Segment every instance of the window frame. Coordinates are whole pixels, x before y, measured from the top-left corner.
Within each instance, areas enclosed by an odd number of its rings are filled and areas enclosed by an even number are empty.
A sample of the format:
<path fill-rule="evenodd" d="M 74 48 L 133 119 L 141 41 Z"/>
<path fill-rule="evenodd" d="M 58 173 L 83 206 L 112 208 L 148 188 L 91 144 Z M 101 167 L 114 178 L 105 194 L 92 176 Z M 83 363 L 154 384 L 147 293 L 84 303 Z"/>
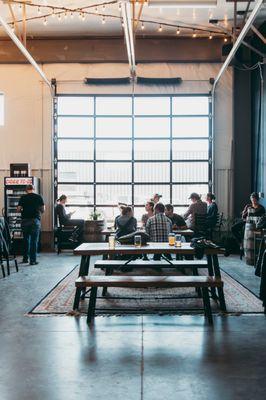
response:
<path fill-rule="evenodd" d="M 116 207 L 116 204 L 98 204 L 96 200 L 96 185 L 109 185 L 130 184 L 127 182 L 96 182 L 96 171 L 97 163 L 110 162 L 131 162 L 131 185 L 132 189 L 131 198 L 131 205 L 138 208 L 144 206 L 134 205 L 134 185 L 165 185 L 169 186 L 170 192 L 170 202 L 177 207 L 187 207 L 189 203 L 183 204 L 177 204 L 173 203 L 173 185 L 199 185 L 204 184 L 208 185 L 208 191 L 212 191 L 213 185 L 213 137 L 212 124 L 213 114 L 212 99 L 210 95 L 205 93 L 199 94 L 174 94 L 176 95 L 164 94 L 160 95 L 146 94 L 131 95 L 125 94 L 118 95 L 108 94 L 57 94 L 53 101 L 53 144 L 53 161 L 54 189 L 54 203 L 58 197 L 58 184 L 75 184 L 75 182 L 58 182 L 58 162 L 62 161 L 75 162 L 81 162 L 86 160 L 58 160 L 58 154 L 57 143 L 58 139 L 63 140 L 69 140 L 73 139 L 90 141 L 93 145 L 93 160 L 85 161 L 94 164 L 94 176 L 93 182 L 78 182 L 78 185 L 94 184 L 93 205 L 90 205 L 94 210 L 102 207 Z M 148 163 L 156 160 L 135 160 L 134 153 L 135 147 L 133 142 L 142 140 L 148 141 L 157 140 L 166 140 L 170 142 L 170 156 L 169 160 L 158 160 L 157 163 L 168 163 L 170 170 L 169 174 L 170 178 L 168 182 L 135 182 L 134 175 L 134 163 Z M 93 118 L 94 122 L 94 132 L 93 137 L 83 138 L 85 137 L 68 137 L 64 138 L 58 135 L 58 118 L 66 118 L 76 116 L 74 115 L 58 115 L 57 110 L 58 97 L 93 97 L 94 105 L 94 114 L 89 114 L 84 117 Z M 131 160 L 96 160 L 96 142 L 105 139 L 118 140 L 122 141 L 125 140 L 132 142 L 132 155 Z M 172 176 L 173 167 L 173 163 L 180 162 L 191 163 L 201 161 L 208 162 L 208 182 L 173 182 Z M 96 132 L 96 122 L 97 118 L 130 118 L 132 126 L 132 133 L 130 137 L 97 137 Z M 195 117 L 204 118 L 208 117 L 208 137 L 189 137 L 181 136 L 179 137 L 173 136 L 173 118 L 183 118 L 191 118 Z M 149 137 L 140 137 L 134 135 L 134 120 L 140 118 L 169 118 L 170 122 L 170 132 L 169 136 L 162 136 L 153 138 Z M 173 141 L 177 142 L 179 140 L 203 140 L 208 141 L 208 159 L 183 159 L 177 160 L 173 158 Z M 134 98 L 138 97 L 170 97 L 170 113 L 167 115 L 134 115 Z M 131 115 L 108 115 L 96 114 L 96 98 L 100 97 L 132 97 L 132 110 Z M 172 113 L 172 99 L 176 97 L 204 97 L 208 98 L 208 114 L 176 115 Z M 72 204 L 68 206 L 85 207 L 89 205 L 79 204 Z M 83 117 L 80 115 L 76 117 Z"/>

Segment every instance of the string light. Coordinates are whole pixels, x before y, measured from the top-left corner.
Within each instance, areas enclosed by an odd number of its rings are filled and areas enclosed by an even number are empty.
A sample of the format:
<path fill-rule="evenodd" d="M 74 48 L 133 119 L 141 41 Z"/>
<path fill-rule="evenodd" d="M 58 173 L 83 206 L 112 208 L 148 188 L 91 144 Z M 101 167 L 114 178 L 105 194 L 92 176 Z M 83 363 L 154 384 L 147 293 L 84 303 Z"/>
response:
<path fill-rule="evenodd" d="M 99 14 L 97 13 L 99 12 L 97 6 L 95 9 L 95 13 Z"/>
<path fill-rule="evenodd" d="M 104 16 L 102 18 L 102 24 L 105 24 L 106 22 L 106 20 Z"/>
<path fill-rule="evenodd" d="M 61 22 L 61 14 L 59 12 L 58 17 L 58 21 Z"/>
<path fill-rule="evenodd" d="M 122 28 L 124 28 L 124 24 L 123 20 L 121 24 Z"/>
<path fill-rule="evenodd" d="M 228 42 L 228 39 L 225 35 L 224 40 L 225 43 Z"/>
<path fill-rule="evenodd" d="M 55 11 L 53 7 L 52 12 L 52 17 L 55 18 Z"/>
<path fill-rule="evenodd" d="M 41 14 L 41 10 L 39 6 L 38 8 L 38 14 L 40 15 Z"/>
<path fill-rule="evenodd" d="M 176 34 L 179 35 L 180 33 L 180 29 L 181 28 L 177 27 Z"/>
<path fill-rule="evenodd" d="M 121 11 L 121 7 L 122 9 L 121 4 L 120 2 L 118 6 L 119 10 L 120 11 Z"/>
<path fill-rule="evenodd" d="M 65 12 L 64 17 L 66 20 L 68 18 L 68 14 L 69 13 Z"/>
<path fill-rule="evenodd" d="M 82 20 L 84 23 L 85 19 L 85 15 L 86 14 L 82 13 Z"/>
<path fill-rule="evenodd" d="M 142 23 L 141 26 L 141 30 L 144 30 L 145 28 L 144 23 Z"/>
<path fill-rule="evenodd" d="M 192 37 L 195 38 L 196 38 L 197 35 L 196 34 L 195 30 L 193 28 L 193 32 Z"/>
<path fill-rule="evenodd" d="M 160 23 L 158 30 L 160 32 L 162 32 L 162 25 Z"/>
<path fill-rule="evenodd" d="M 45 16 L 43 23 L 45 27 L 46 26 L 48 22 Z"/>
<path fill-rule="evenodd" d="M 15 31 L 15 27 L 13 22 L 11 25 L 11 29 L 14 33 Z"/>
<path fill-rule="evenodd" d="M 209 36 L 210 41 L 213 37 L 212 33 L 210 31 Z"/>
<path fill-rule="evenodd" d="M 82 19 L 82 13 L 80 11 L 79 15 L 79 19 Z"/>
<path fill-rule="evenodd" d="M 104 11 L 105 11 L 106 6 L 104 4 L 102 7 L 103 12 Z"/>

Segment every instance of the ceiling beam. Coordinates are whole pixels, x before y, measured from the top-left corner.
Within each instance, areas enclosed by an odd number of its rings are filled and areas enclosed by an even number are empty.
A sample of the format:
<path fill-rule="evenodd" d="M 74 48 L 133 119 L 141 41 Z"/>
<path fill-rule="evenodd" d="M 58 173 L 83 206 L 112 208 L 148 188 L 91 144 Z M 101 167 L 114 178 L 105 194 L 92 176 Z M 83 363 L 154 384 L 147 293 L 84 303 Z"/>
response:
<path fill-rule="evenodd" d="M 39 74 L 44 81 L 49 87 L 52 90 L 52 86 L 50 81 L 39 66 L 25 47 L 12 30 L 9 25 L 0 14 L 0 25 L 2 25 L 4 29 L 7 34 L 31 64 Z"/>
<path fill-rule="evenodd" d="M 212 92 L 214 94 L 217 85 L 220 79 L 225 71 L 229 65 L 235 54 L 242 42 L 254 21 L 258 13 L 259 12 L 264 0 L 257 0 L 255 4 L 252 12 L 247 20 L 247 21 L 240 33 L 230 52 L 221 68 L 218 73 L 217 77 L 216 77 L 213 85 Z"/>
<path fill-rule="evenodd" d="M 264 44 L 266 44 L 266 38 L 264 38 L 264 37 L 255 26 L 252 25 L 251 28 L 254 33 L 261 39 Z"/>
<path fill-rule="evenodd" d="M 143 8 L 145 1 L 146 0 L 142 0 L 140 6 L 137 18 L 136 21 L 134 18 L 134 32 L 136 33 L 138 27 L 139 21 L 140 20 L 143 9 Z"/>
<path fill-rule="evenodd" d="M 27 27 L 26 23 L 27 25 L 26 18 L 26 6 L 24 3 L 22 6 L 22 16 L 23 20 L 22 27 L 22 32 L 23 44 L 26 49 L 27 43 Z"/>
<path fill-rule="evenodd" d="M 12 5 L 10 1 L 11 0 L 8 0 L 8 6 L 12 19 L 15 30 L 17 36 L 21 39 L 19 28 L 16 17 L 13 10 Z"/>
<path fill-rule="evenodd" d="M 131 74 L 134 76 L 136 67 L 135 62 L 135 54 L 134 41 L 133 24 L 132 22 L 133 20 L 131 16 L 131 11 L 130 2 L 126 0 L 122 0 L 121 3 L 121 9 L 123 21 L 123 26 L 125 37 L 127 52 L 130 69 Z"/>

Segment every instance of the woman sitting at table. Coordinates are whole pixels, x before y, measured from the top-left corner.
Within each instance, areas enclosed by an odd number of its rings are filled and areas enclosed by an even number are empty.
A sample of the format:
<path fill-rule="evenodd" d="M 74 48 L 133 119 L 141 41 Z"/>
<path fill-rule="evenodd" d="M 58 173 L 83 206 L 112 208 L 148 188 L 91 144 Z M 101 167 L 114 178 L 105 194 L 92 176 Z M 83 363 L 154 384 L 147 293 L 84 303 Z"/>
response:
<path fill-rule="evenodd" d="M 146 213 L 142 215 L 141 221 L 143 226 L 144 227 L 145 227 L 148 220 L 148 219 L 154 215 L 154 202 L 152 201 L 147 201 L 146 206 L 145 204 L 145 209 Z"/>
<path fill-rule="evenodd" d="M 74 241 L 81 242 L 83 238 L 84 224 L 84 220 L 82 219 L 71 219 L 72 216 L 75 212 L 76 211 L 68 213 L 66 211 L 67 196 L 63 194 L 64 195 L 61 195 L 57 201 L 57 204 L 55 208 L 57 217 L 58 217 L 59 222 L 60 226 L 71 226 L 76 227 L 73 232 L 70 238 L 69 239 L 70 241 Z"/>
<path fill-rule="evenodd" d="M 122 236 L 135 232 L 137 229 L 137 221 L 135 217 L 134 219 L 132 207 L 128 206 L 122 206 L 120 207 L 121 213 L 115 220 L 116 237 L 117 239 Z"/>
<path fill-rule="evenodd" d="M 213 229 L 217 223 L 218 207 L 215 201 L 215 195 L 211 193 L 207 193 L 206 197 L 207 207 L 207 216 L 206 220 L 208 228 Z"/>

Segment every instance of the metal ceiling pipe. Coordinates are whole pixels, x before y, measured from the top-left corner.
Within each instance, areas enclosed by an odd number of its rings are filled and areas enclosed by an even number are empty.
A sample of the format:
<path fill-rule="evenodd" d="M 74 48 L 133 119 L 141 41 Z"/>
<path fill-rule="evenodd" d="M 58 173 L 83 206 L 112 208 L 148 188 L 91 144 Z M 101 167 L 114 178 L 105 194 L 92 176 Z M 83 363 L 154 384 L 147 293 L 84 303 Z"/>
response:
<path fill-rule="evenodd" d="M 134 75 L 136 67 L 135 62 L 135 54 L 134 43 L 133 22 L 131 16 L 131 8 L 130 10 L 131 5 L 129 1 L 125 0 L 124 0 L 122 1 L 121 2 L 121 9 L 124 27 L 124 29 L 126 44 L 128 57 L 130 68 L 132 75 Z"/>
<path fill-rule="evenodd" d="M 3 18 L 0 14 L 0 25 L 2 25 L 4 29 L 7 34 L 19 49 L 29 62 L 35 69 L 39 74 L 44 82 L 48 85 L 51 90 L 53 88 L 52 87 L 51 83 L 42 70 L 39 66 L 25 47 L 12 30 L 8 24 Z"/>
<path fill-rule="evenodd" d="M 259 11 L 262 5 L 264 0 L 257 0 L 255 4 L 252 12 L 247 20 L 247 21 L 240 33 L 234 45 L 215 79 L 212 90 L 212 93 L 214 93 L 218 82 L 225 71 L 229 65 L 244 38 L 249 30 Z"/>

